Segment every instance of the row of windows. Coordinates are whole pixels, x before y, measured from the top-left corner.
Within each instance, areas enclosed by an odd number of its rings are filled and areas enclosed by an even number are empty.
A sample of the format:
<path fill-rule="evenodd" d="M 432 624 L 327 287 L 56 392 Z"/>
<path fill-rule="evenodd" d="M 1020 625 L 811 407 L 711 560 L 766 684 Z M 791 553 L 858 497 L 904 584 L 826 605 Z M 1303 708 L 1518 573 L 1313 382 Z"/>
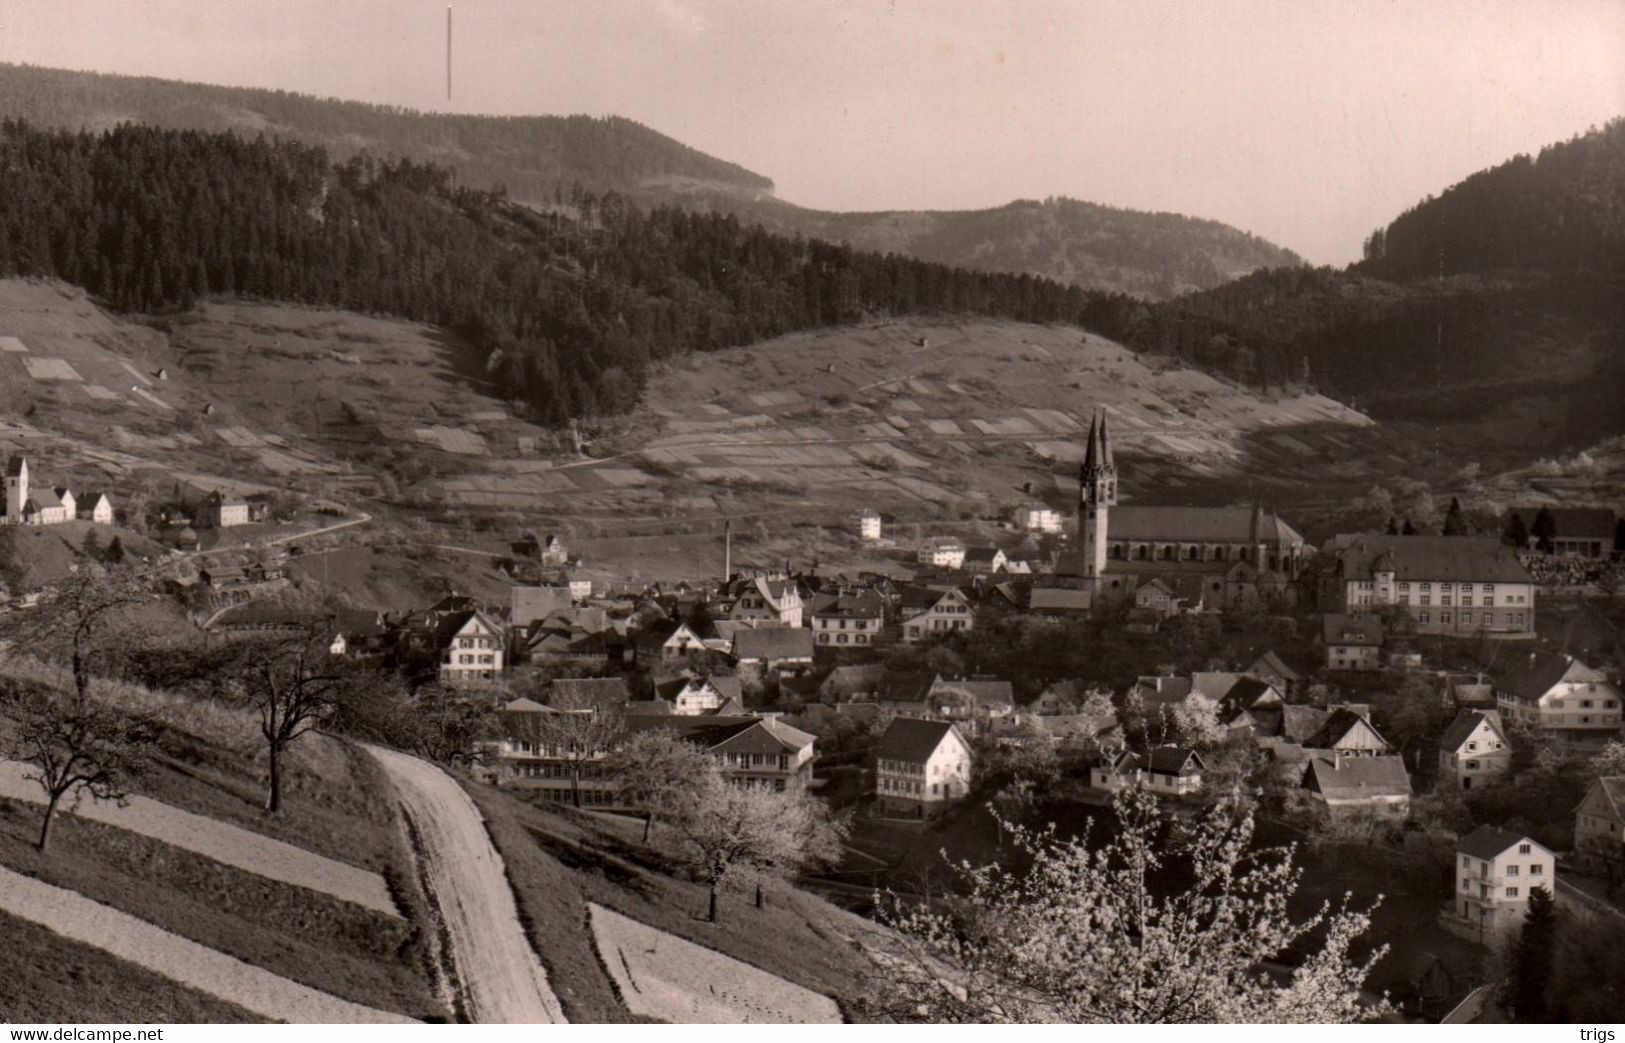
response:
<path fill-rule="evenodd" d="M 870 643 L 868 634 L 854 634 L 850 635 L 842 633 L 832 635 L 828 633 L 819 633 L 816 639 L 818 644 L 835 644 L 844 645 L 849 643 L 861 645 L 866 645 Z"/>
<path fill-rule="evenodd" d="M 878 792 L 908 794 L 917 796 L 925 794 L 924 784 L 916 781 L 885 778 L 877 779 Z M 938 783 L 931 783 L 929 792 L 931 796 L 951 795 L 950 784 Z"/>
<path fill-rule="evenodd" d="M 458 647 L 467 649 L 476 648 L 482 648 L 498 649 L 502 647 L 499 639 L 491 638 L 471 638 L 466 637 L 458 639 Z"/>
<path fill-rule="evenodd" d="M 478 664 L 494 664 L 495 658 L 493 654 L 471 654 L 463 653 L 457 655 L 456 662 L 463 665 Z"/>
<path fill-rule="evenodd" d="M 847 629 L 848 620 L 844 618 L 834 619 L 827 617 L 814 616 L 814 625 L 821 629 L 838 629 L 843 630 Z M 856 619 L 851 621 L 855 630 L 867 630 L 870 621 L 866 619 Z"/>
<path fill-rule="evenodd" d="M 884 772 L 891 772 L 909 774 L 923 774 L 925 766 L 920 763 L 903 761 L 881 758 L 877 758 L 877 770 Z"/>

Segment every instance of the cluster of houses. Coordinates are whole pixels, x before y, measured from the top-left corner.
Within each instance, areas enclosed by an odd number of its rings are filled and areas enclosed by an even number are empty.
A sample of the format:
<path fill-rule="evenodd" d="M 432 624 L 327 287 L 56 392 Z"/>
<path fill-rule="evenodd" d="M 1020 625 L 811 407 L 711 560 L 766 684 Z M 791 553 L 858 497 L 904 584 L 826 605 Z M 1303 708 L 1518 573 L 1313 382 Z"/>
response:
<path fill-rule="evenodd" d="M 43 526 L 83 520 L 98 524 L 111 524 L 114 520 L 114 511 L 111 499 L 104 492 L 86 492 L 77 495 L 65 486 L 34 486 L 32 482 L 27 459 L 20 454 L 9 457 L 5 478 L 5 524 Z"/>

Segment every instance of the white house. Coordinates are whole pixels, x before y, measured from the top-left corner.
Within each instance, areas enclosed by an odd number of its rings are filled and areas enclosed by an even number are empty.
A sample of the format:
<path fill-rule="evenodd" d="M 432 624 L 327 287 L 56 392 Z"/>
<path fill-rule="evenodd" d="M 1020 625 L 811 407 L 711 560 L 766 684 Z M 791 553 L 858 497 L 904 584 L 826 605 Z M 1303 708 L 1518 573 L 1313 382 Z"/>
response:
<path fill-rule="evenodd" d="M 893 720 L 878 742 L 876 752 L 875 796 L 882 811 L 922 818 L 928 817 L 969 793 L 973 753 L 952 722 L 899 717 Z"/>
<path fill-rule="evenodd" d="M 708 677 L 684 678 L 680 685 L 673 683 L 674 692 L 661 694 L 670 700 L 672 714 L 679 716 L 693 716 L 717 712 L 732 699 L 737 703 L 738 691 L 737 679 L 728 679 L 724 682 Z"/>
<path fill-rule="evenodd" d="M 1200 792 L 1205 766 L 1199 754 L 1193 749 L 1168 745 L 1151 750 L 1146 760 L 1142 780 L 1143 787 L 1152 792 L 1165 795 L 1181 795 Z"/>
<path fill-rule="evenodd" d="M 439 677 L 441 681 L 454 684 L 500 679 L 504 669 L 505 641 L 502 626 L 479 610 L 449 613 L 438 629 L 441 635 L 442 647 Z"/>
<path fill-rule="evenodd" d="M 1327 669 L 1368 671 L 1380 669 L 1380 654 L 1382 643 L 1382 622 L 1377 616 L 1368 614 L 1356 615 L 1333 613 L 1323 617 L 1322 640 L 1325 647 Z"/>
<path fill-rule="evenodd" d="M 878 541 L 882 538 L 882 517 L 879 512 L 872 509 L 866 509 L 858 515 L 860 538 L 865 541 L 873 542 Z"/>
<path fill-rule="evenodd" d="M 68 489 L 32 488 L 26 457 L 15 455 L 9 459 L 5 478 L 6 496 L 6 510 L 5 519 L 7 523 L 39 526 L 63 523 L 74 519 L 76 515 L 73 495 Z"/>
<path fill-rule="evenodd" d="M 954 537 L 934 536 L 926 539 L 922 544 L 918 552 L 918 561 L 922 564 L 926 564 L 948 569 L 960 569 L 964 564 L 966 549 L 962 541 Z"/>
<path fill-rule="evenodd" d="M 99 492 L 90 492 L 79 498 L 76 503 L 77 517 L 81 520 L 87 520 L 97 524 L 111 524 L 115 518 L 112 502 L 106 494 Z"/>
<path fill-rule="evenodd" d="M 1622 692 L 1600 671 L 1590 667 L 1571 656 L 1541 653 L 1531 654 L 1494 682 L 1495 697 L 1502 716 L 1509 723 L 1520 722 L 1541 730 L 1557 740 L 1576 745 L 1598 744 L 1618 734 L 1622 724 Z"/>
<path fill-rule="evenodd" d="M 1015 525 L 1025 531 L 1047 534 L 1056 534 L 1062 532 L 1063 522 L 1061 513 L 1053 508 L 1035 503 L 1030 503 L 1019 506 L 1015 513 Z"/>
<path fill-rule="evenodd" d="M 786 627 L 799 627 L 803 625 L 804 603 L 795 581 L 787 578 L 774 578 L 756 577 L 746 582 L 726 611 L 726 618 L 736 621 L 762 621 L 775 622 Z"/>
<path fill-rule="evenodd" d="M 1575 835 L 1575 848 L 1580 852 L 1602 854 L 1615 859 L 1625 857 L 1625 776 L 1607 776 L 1596 780 L 1576 810 Z"/>
<path fill-rule="evenodd" d="M 1454 778 L 1461 789 L 1470 789 L 1476 784 L 1481 785 L 1510 770 L 1512 750 L 1495 712 L 1463 709 L 1446 729 L 1439 742 L 1441 778 Z"/>
<path fill-rule="evenodd" d="M 902 638 L 905 643 L 915 643 L 934 635 L 960 630 L 971 630 L 974 625 L 973 607 L 965 594 L 956 588 L 942 593 L 925 607 L 911 610 L 905 609 L 902 620 L 903 633 Z"/>
<path fill-rule="evenodd" d="M 1556 887 L 1555 858 L 1552 852 L 1526 836 L 1490 825 L 1482 825 L 1458 841 L 1457 875 L 1458 879 L 1453 911 L 1463 920 L 1476 927 L 1485 935 L 1513 928 L 1522 923 L 1531 892 L 1539 886 L 1554 894 Z"/>
<path fill-rule="evenodd" d="M 204 498 L 197 515 L 196 524 L 206 527 L 224 528 L 247 524 L 250 520 L 248 503 L 238 496 L 225 494 L 218 489 Z"/>
<path fill-rule="evenodd" d="M 811 620 L 815 643 L 821 646 L 842 646 L 865 647 L 872 645 L 883 624 L 884 610 L 880 599 L 870 595 L 841 595 L 828 605 L 813 612 Z"/>

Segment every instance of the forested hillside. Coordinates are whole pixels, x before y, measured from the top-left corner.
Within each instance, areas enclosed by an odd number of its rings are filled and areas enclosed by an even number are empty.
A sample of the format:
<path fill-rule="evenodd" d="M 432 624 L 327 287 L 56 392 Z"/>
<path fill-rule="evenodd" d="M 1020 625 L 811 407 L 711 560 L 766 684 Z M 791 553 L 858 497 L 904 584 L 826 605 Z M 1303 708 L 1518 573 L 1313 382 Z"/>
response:
<path fill-rule="evenodd" d="M 103 130 L 127 122 L 172 129 L 236 132 L 244 136 L 279 135 L 322 147 L 338 161 L 367 151 L 378 157 L 404 157 L 454 168 L 464 183 L 481 188 L 503 187 L 517 201 L 549 202 L 579 183 L 596 191 L 632 191 L 651 181 L 676 178 L 749 194 L 772 192 L 771 180 L 687 146 L 628 119 L 579 116 L 502 117 L 421 113 L 408 109 L 321 98 L 291 92 L 211 86 L 164 80 L 0 64 L 0 113 L 44 128 Z"/>
<path fill-rule="evenodd" d="M 411 318 L 453 330 L 487 354 L 487 370 L 500 388 L 545 423 L 625 409 L 633 403 L 652 360 L 748 343 L 787 332 L 885 314 L 952 313 L 1109 328 L 1140 304 L 1033 277 L 982 273 L 772 234 L 729 215 L 697 214 L 670 207 L 643 211 L 616 194 L 573 193 L 566 206 L 544 214 L 505 202 L 499 195 L 457 187 L 449 171 L 412 162 L 355 158 L 334 166 L 321 149 L 287 142 L 123 125 L 103 134 L 47 132 L 10 120 L 0 125 L 0 275 L 52 276 L 80 285 L 118 309 L 148 312 L 185 308 L 206 295 L 234 295 L 326 305 Z"/>
<path fill-rule="evenodd" d="M 444 115 L 288 93 L 0 64 L 0 113 L 44 128 L 100 131 L 125 122 L 175 129 L 233 132 L 248 139 L 271 134 L 323 148 L 339 162 L 363 153 L 447 167 L 469 188 L 504 189 L 511 200 L 550 210 L 580 187 L 595 193 L 615 191 L 646 207 L 672 205 L 699 212 L 730 213 L 779 233 L 804 236 L 976 270 L 1021 272 L 1154 300 L 1214 286 L 1260 268 L 1302 264 L 1295 254 L 1228 226 L 1177 214 L 1136 212 L 1066 199 L 1020 201 L 988 210 L 846 213 L 813 210 L 775 199 L 771 180 L 698 151 L 626 119 L 584 117 L 501 117 Z"/>
<path fill-rule="evenodd" d="M 1474 176 L 1403 214 L 1368 241 L 1368 259 L 1345 270 L 1298 268 L 1258 272 L 1224 286 L 1126 313 L 1113 333 L 1135 347 L 1172 354 L 1231 373 L 1248 373 L 1259 355 L 1286 359 L 1294 373 L 1380 417 L 1444 423 L 1496 413 L 1506 417 L 1521 404 L 1543 415 L 1537 443 L 1586 441 L 1625 430 L 1618 403 L 1625 400 L 1625 120 Z M 1532 433 L 1509 425 L 1519 438 Z"/>

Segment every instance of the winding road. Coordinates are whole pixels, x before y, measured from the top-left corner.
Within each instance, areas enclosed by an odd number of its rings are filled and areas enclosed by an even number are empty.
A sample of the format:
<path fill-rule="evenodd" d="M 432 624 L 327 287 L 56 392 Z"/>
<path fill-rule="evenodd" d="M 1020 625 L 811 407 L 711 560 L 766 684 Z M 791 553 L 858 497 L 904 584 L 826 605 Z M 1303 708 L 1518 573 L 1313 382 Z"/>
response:
<path fill-rule="evenodd" d="M 416 831 L 422 873 L 441 914 L 463 1013 L 473 1023 L 565 1023 L 566 1019 L 539 960 L 523 930 L 502 859 L 491 843 L 478 807 L 457 782 L 437 766 L 413 756 L 375 746 L 365 747 L 390 777 L 405 812 Z"/>

